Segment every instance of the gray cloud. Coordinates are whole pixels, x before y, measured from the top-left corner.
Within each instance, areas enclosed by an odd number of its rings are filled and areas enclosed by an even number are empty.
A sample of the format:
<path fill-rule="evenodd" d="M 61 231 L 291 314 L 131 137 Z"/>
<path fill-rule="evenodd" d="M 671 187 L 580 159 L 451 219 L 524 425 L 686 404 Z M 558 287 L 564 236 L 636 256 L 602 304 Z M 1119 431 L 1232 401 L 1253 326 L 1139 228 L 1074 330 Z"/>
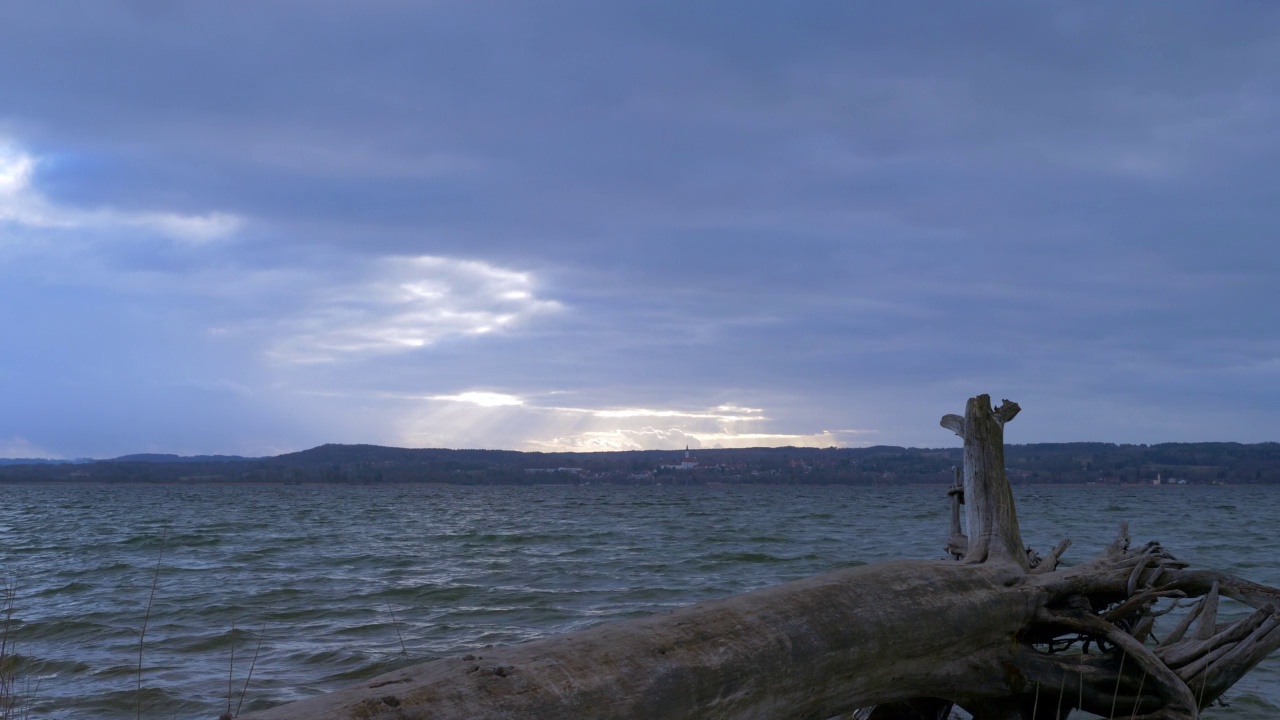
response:
<path fill-rule="evenodd" d="M 686 416 L 622 427 L 585 411 L 636 408 L 691 414 L 731 402 L 762 409 L 761 442 L 820 441 L 825 428 L 860 428 L 839 443 L 950 444 L 935 420 L 973 392 L 1005 393 L 1023 403 L 1016 440 L 1270 440 L 1280 345 L 1270 315 L 1280 263 L 1274 219 L 1280 11 L 1262 4 L 1227 12 L 1193 3 L 1165 3 L 1159 13 L 1106 3 L 860 4 L 382 2 L 360 4 L 271 2 L 237 14 L 202 3 L 26 3 L 0 9 L 0 67 L 8 68 L 0 124 L 13 156 L 35 159 L 19 190 L 0 196 L 0 330 L 22 351 L 0 353 L 0 436 L 68 455 L 171 448 L 254 452 L 342 440 L 445 444 L 630 442 L 643 446 L 721 432 Z M 566 392 L 573 402 L 487 408 L 408 398 L 461 396 L 471 391 L 543 398 Z M 176 425 L 171 418 L 196 402 L 210 411 Z M 1182 421 L 1212 416 L 1211 430 Z"/>

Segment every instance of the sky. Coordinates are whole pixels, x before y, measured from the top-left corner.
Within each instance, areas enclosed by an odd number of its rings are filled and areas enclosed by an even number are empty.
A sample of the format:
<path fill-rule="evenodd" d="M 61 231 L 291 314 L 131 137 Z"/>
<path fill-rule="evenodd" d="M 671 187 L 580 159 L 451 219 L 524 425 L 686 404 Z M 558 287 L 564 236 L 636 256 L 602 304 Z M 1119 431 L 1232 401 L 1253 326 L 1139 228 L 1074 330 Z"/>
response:
<path fill-rule="evenodd" d="M 937 423 L 980 392 L 1020 402 L 1024 412 L 1006 429 L 1007 442 L 1277 441 L 1280 424 L 1280 5 L 1266 2 L 1010 2 L 498 1 L 493 0 L 185 2 L 181 0 L 0 1 L 0 457 L 107 457 L 140 452 L 270 455 L 332 442 L 424 447 L 596 450 L 765 446 L 955 446 L 960 441 Z"/>

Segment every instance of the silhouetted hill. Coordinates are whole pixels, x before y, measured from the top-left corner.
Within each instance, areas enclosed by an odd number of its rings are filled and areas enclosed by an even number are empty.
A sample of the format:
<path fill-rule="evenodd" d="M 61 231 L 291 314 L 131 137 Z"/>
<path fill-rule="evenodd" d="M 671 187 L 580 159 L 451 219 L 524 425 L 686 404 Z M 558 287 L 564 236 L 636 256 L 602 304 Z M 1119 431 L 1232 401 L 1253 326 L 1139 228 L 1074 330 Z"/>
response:
<path fill-rule="evenodd" d="M 814 484 L 949 483 L 962 460 L 960 447 L 927 449 L 880 446 L 864 448 L 795 448 L 700 449 L 692 452 L 699 464 L 695 469 L 674 468 L 684 457 L 684 450 L 560 453 L 489 450 L 416 449 L 363 445 L 326 444 L 312 449 L 273 457 L 134 455 L 83 464 L 36 463 L 0 465 L 0 481 L 142 482 L 331 483 L 369 484 L 392 483 L 524 484 L 578 482 L 691 484 L 810 483 Z M 1174 443 L 1151 445 L 1092 443 L 1049 443 L 1006 446 L 1006 466 L 1014 484 L 1071 483 L 1149 483 L 1157 479 L 1188 484 L 1280 482 L 1280 443 Z"/>
<path fill-rule="evenodd" d="M 183 463 L 240 462 L 255 459 L 239 456 L 217 455 L 181 456 L 173 454 L 132 454 L 113 458 L 110 462 L 141 462 L 164 463 Z"/>

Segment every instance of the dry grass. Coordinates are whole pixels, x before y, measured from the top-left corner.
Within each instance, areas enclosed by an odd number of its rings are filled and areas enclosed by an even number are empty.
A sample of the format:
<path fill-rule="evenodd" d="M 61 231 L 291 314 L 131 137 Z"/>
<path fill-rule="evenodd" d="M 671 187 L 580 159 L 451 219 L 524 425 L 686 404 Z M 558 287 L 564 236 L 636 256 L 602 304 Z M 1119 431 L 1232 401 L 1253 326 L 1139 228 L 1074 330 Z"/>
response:
<path fill-rule="evenodd" d="M 7 578 L 0 587 L 0 720 L 24 720 L 29 717 L 35 693 L 29 681 L 19 680 L 18 663 L 13 634 L 14 614 L 16 606 L 16 583 Z"/>
<path fill-rule="evenodd" d="M 232 720 L 239 716 L 262 646 L 265 637 L 266 625 L 264 624 L 262 629 L 258 635 L 256 647 L 234 713 L 231 709 L 232 693 L 232 682 L 234 662 L 234 644 L 232 645 L 228 676 L 227 712 L 218 718 L 221 720 Z M 234 623 L 231 630 L 234 637 Z"/>
<path fill-rule="evenodd" d="M 22 678 L 19 669 L 19 659 L 15 651 L 14 630 L 17 624 L 15 618 L 17 594 L 17 584 L 10 578 L 1 578 L 0 583 L 0 720 L 29 720 L 38 686 Z M 157 591 L 168 531 L 162 537 L 141 627 L 138 632 L 139 644 L 136 678 L 136 692 L 137 698 L 136 717 L 141 718 L 143 713 L 142 683 L 144 671 L 144 658 L 145 638 Z M 256 645 L 236 705 L 232 708 L 233 693 L 232 680 L 234 669 L 234 646 L 228 671 L 227 711 L 221 718 L 233 718 L 238 716 L 245 700 L 263 644 L 267 628 L 265 623 L 258 635 Z"/>
<path fill-rule="evenodd" d="M 0 589 L 0 719 L 8 720 L 14 716 L 18 701 L 16 689 L 16 661 L 14 657 L 12 640 L 10 633 L 16 596 L 16 590 L 12 582 L 7 581 Z"/>

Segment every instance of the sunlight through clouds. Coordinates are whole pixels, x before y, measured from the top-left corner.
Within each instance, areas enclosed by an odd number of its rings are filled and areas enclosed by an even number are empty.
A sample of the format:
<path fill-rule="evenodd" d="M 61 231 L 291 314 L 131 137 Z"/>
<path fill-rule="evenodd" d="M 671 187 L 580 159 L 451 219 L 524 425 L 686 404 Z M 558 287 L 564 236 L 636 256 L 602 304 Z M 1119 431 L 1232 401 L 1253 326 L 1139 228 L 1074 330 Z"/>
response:
<path fill-rule="evenodd" d="M 790 445 L 812 447 L 866 445 L 860 437 L 874 433 L 866 430 L 824 430 L 807 433 L 769 432 L 770 419 L 760 408 L 749 408 L 730 403 L 708 408 L 595 408 L 537 404 L 532 397 L 484 390 L 473 390 L 454 394 L 400 397 L 417 404 L 402 420 L 399 442 L 411 446 L 468 446 L 475 443 L 475 438 L 486 437 L 504 447 L 546 452 L 611 451 L 692 448 L 724 448 Z"/>
<path fill-rule="evenodd" d="M 503 268 L 479 261 L 425 255 L 414 257 L 391 257 L 373 261 L 360 279 L 325 289 L 302 315 L 282 321 L 282 338 L 268 354 L 279 361 L 295 363 L 325 362 L 416 350 L 450 338 L 507 332 L 536 316 L 561 310 L 560 303 L 534 296 L 536 282 L 532 274 Z M 469 398 L 453 397 L 472 403 L 484 393 L 471 393 Z"/>
<path fill-rule="evenodd" d="M 849 445 L 849 441 L 842 433 L 830 431 L 808 434 L 705 432 L 670 428 L 664 429 L 646 427 L 635 430 L 625 429 L 586 432 L 576 435 L 529 442 L 530 449 L 565 452 L 646 450 L 678 448 L 682 445 L 695 449 L 795 446 L 800 447 L 843 447 Z"/>
<path fill-rule="evenodd" d="M 36 158 L 20 150 L 12 144 L 0 140 L 0 222 L 33 227 L 71 227 L 75 223 L 50 211 L 46 202 L 32 187 L 32 179 L 37 163 Z"/>
<path fill-rule="evenodd" d="M 700 411 L 660 410 L 641 408 L 634 408 L 603 410 L 590 410 L 571 408 L 559 408 L 569 412 L 584 412 L 600 418 L 685 418 L 708 419 L 726 421 L 755 421 L 767 419 L 758 415 L 732 413 L 725 410 L 739 410 L 731 406 L 721 406 L 714 409 L 718 412 Z"/>
<path fill-rule="evenodd" d="M 13 196 L 28 186 L 34 166 L 34 160 L 28 155 L 20 153 L 8 145 L 0 144 L 0 197 Z"/>
<path fill-rule="evenodd" d="M 449 395 L 433 396 L 432 399 L 469 403 L 482 407 L 519 406 L 525 404 L 523 399 L 513 395 L 490 392 L 465 392 L 455 395 Z"/>
<path fill-rule="evenodd" d="M 70 13 L 59 3 L 8 3 L 0 27 L 0 67 L 9 68 L 0 120 L 0 332 L 0 439 L 15 436 L 64 455 L 135 452 L 145 446 L 256 453 L 336 442 L 502 448 L 879 443 L 931 447 L 957 442 L 936 421 L 978 391 L 1023 402 L 1015 441 L 1195 442 L 1199 440 L 1276 441 L 1280 345 L 1280 254 L 1271 181 L 1280 147 L 1280 75 L 1258 71 L 1280 62 L 1277 11 L 1262 2 L 1225 14 L 1206 4 L 1161 14 L 1154 35 L 1148 10 L 1121 2 L 1062 21 L 1064 3 L 1016 3 L 1019 13 L 971 13 L 939 1 L 929 14 L 887 3 L 756 4 L 743 13 L 684 3 L 599 3 L 583 13 L 512 2 L 497 25 L 487 3 L 347 3 L 257 3 L 254 14 L 202 12 L 207 3 L 97 2 Z M 210 390 L 225 379 L 248 391 Z"/>
<path fill-rule="evenodd" d="M 0 223 L 11 223 L 20 227 L 51 229 L 72 229 L 94 231 L 138 230 L 157 234 L 181 243 L 200 244 L 232 235 L 242 227 L 244 221 L 234 214 L 222 212 L 194 215 L 157 211 L 127 211 L 114 208 L 95 208 L 87 209 L 64 206 L 50 201 L 36 188 L 34 180 L 39 158 L 20 149 L 16 144 L 0 139 Z"/>
<path fill-rule="evenodd" d="M 118 221 L 122 223 L 156 230 L 171 238 L 193 244 L 198 244 L 215 240 L 233 234 L 244 224 L 240 218 L 232 214 L 215 212 L 204 215 L 182 215 L 171 213 L 146 213 L 122 216 Z"/>

